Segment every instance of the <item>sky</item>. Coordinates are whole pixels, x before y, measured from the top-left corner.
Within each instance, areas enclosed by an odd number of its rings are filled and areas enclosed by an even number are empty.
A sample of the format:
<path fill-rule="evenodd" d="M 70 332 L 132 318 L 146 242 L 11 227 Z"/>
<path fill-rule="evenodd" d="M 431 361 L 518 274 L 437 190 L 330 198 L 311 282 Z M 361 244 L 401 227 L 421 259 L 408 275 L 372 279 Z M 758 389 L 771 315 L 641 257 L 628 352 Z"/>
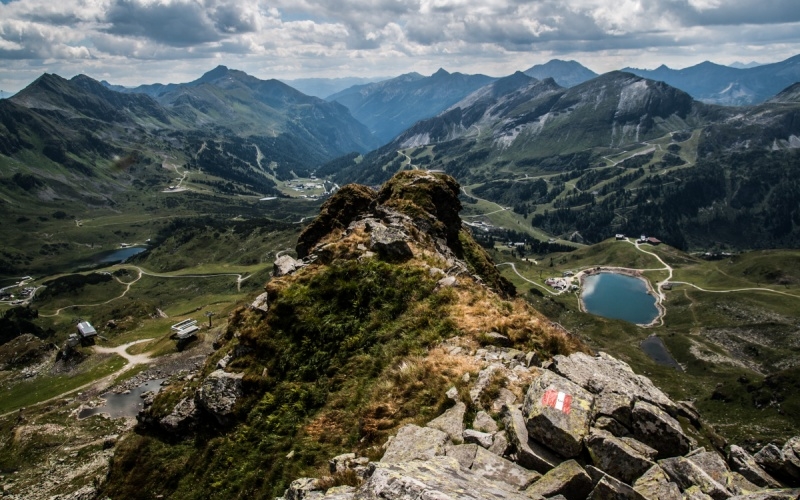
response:
<path fill-rule="evenodd" d="M 266 79 L 277 79 L 395 76 L 413 71 L 428 75 L 439 69 L 502 76 L 554 59 L 576 60 L 599 74 L 626 66 L 651 69 L 663 64 L 680 69 L 708 60 L 721 64 L 756 61 L 762 63 L 778 62 L 800 53 L 800 8 L 795 0 L 231 0 L 0 0 L 0 98 L 18 91 L 47 71 L 69 78 L 79 73 L 128 87 L 148 83 L 181 83 L 191 81 L 220 64 Z"/>

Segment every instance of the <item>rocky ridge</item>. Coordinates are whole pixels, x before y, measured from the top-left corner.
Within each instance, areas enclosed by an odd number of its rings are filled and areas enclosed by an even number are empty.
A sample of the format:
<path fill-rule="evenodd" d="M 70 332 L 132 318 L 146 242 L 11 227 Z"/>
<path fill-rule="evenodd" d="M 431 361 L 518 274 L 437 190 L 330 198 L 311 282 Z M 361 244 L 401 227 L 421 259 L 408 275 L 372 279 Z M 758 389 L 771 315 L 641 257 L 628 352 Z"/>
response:
<path fill-rule="evenodd" d="M 770 444 L 753 457 L 737 445 L 719 448 L 698 446 L 696 438 L 702 438 L 703 421 L 689 402 L 674 402 L 645 377 L 635 374 L 627 364 L 603 352 L 595 356 L 577 353 L 567 356 L 558 355 L 541 367 L 525 365 L 524 357 L 513 357 L 503 368 L 515 372 L 529 372 L 533 378 L 522 401 L 504 400 L 500 412 L 492 412 L 491 405 L 478 411 L 472 422 L 465 422 L 466 403 L 453 391 L 453 406 L 425 426 L 405 425 L 386 444 L 382 459 L 373 462 L 353 454 L 332 458 L 329 477 L 319 478 L 296 479 L 279 500 L 422 499 L 535 499 L 539 498 L 594 499 L 797 499 L 800 495 L 800 482 L 797 478 L 800 436 L 792 439 L 781 448 Z M 513 349 L 496 348 L 492 353 L 482 349 L 473 354 L 485 367 L 480 374 L 498 371 L 496 359 L 513 355 Z M 330 486 L 348 470 L 359 479 L 360 486 Z"/>

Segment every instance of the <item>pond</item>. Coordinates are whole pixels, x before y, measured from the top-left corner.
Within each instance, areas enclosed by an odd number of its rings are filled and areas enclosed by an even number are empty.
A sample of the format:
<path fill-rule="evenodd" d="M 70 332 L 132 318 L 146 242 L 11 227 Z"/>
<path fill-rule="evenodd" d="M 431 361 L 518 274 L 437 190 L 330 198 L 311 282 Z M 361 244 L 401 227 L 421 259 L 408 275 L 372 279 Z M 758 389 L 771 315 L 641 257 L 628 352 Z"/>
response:
<path fill-rule="evenodd" d="M 165 379 L 155 379 L 147 382 L 133 389 L 129 392 L 125 394 L 107 393 L 100 396 L 106 401 L 105 404 L 94 408 L 84 408 L 79 414 L 78 418 L 81 419 L 98 414 L 107 414 L 112 418 L 131 417 L 135 417 L 143 407 L 143 401 L 141 395 L 149 391 L 159 392 L 161 388 L 161 382 Z"/>
<path fill-rule="evenodd" d="M 660 337 L 655 335 L 651 335 L 641 342 L 640 347 L 650 358 L 658 364 L 672 367 L 679 371 L 683 371 L 680 365 L 672 356 Z"/>
<path fill-rule="evenodd" d="M 103 252 L 95 256 L 95 261 L 99 263 L 107 263 L 124 262 L 131 257 L 147 250 L 147 247 L 128 247 L 115 250 Z"/>
<path fill-rule="evenodd" d="M 659 311 L 656 305 L 656 298 L 648 292 L 647 284 L 641 279 L 623 274 L 603 272 L 585 277 L 582 284 L 583 290 L 581 296 L 586 312 L 612 319 L 619 319 L 637 324 L 649 324 L 658 317 Z"/>

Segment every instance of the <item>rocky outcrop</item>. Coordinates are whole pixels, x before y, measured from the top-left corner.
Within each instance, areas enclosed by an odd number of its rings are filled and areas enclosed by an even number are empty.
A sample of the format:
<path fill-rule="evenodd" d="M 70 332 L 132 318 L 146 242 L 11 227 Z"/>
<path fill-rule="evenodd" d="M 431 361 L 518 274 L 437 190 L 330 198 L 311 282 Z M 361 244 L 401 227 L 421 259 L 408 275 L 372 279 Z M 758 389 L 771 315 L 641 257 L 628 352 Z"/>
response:
<path fill-rule="evenodd" d="M 195 399 L 198 406 L 215 418 L 220 425 L 227 425 L 233 413 L 236 402 L 242 395 L 242 374 L 229 373 L 222 370 L 216 370 L 206 377 L 196 392 Z"/>
<path fill-rule="evenodd" d="M 696 447 L 670 412 L 686 416 L 677 405 L 645 379 L 634 374 L 627 365 L 605 354 L 594 358 L 581 353 L 557 358 L 563 376 L 549 370 L 530 369 L 533 376 L 522 405 L 505 404 L 501 413 L 503 431 L 499 431 L 490 409 L 480 407 L 486 399 L 476 396 L 486 389 L 487 381 L 499 376 L 516 376 L 518 357 L 508 349 L 509 366 L 502 364 L 503 353 L 481 358 L 489 365 L 473 383 L 469 404 L 478 409 L 469 430 L 463 421 L 469 409 L 454 390 L 447 393 L 457 404 L 423 427 L 407 424 L 390 440 L 382 460 L 376 463 L 356 462 L 355 455 L 343 455 L 330 463 L 360 463 L 364 484 L 352 490 L 321 490 L 320 483 L 302 482 L 289 489 L 283 500 L 292 498 L 396 500 L 415 499 L 505 499 L 530 498 L 665 500 L 773 499 L 796 498 L 800 491 L 785 489 L 764 470 L 791 470 L 797 440 L 791 440 L 782 448 L 770 445 L 753 457 L 734 445 L 727 459 L 715 451 Z M 616 377 L 633 381 L 627 393 Z M 342 467 L 331 465 L 332 475 Z"/>
<path fill-rule="evenodd" d="M 291 274 L 306 265 L 303 262 L 295 259 L 288 255 L 282 255 L 277 257 L 273 265 L 273 277 L 279 277 Z"/>

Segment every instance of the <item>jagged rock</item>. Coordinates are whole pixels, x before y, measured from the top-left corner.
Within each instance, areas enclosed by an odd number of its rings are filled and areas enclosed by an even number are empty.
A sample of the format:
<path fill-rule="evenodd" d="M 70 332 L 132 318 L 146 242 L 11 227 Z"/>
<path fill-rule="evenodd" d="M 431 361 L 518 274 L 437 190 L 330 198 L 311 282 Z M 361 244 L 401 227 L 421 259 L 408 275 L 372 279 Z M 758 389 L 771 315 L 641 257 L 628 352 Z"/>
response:
<path fill-rule="evenodd" d="M 503 413 L 503 421 L 509 442 L 517 463 L 524 467 L 544 473 L 554 468 L 563 461 L 553 453 L 529 438 L 528 432 L 522 412 L 518 406 L 506 406 Z"/>
<path fill-rule="evenodd" d="M 411 423 L 402 427 L 389 445 L 381 460 L 384 463 L 397 463 L 417 459 L 429 459 L 435 456 L 443 455 L 448 436 L 445 432 L 429 427 L 419 427 Z"/>
<path fill-rule="evenodd" d="M 446 396 L 450 399 L 454 401 L 458 402 L 459 396 L 459 395 L 458 391 L 456 387 L 452 387 L 446 392 Z"/>
<path fill-rule="evenodd" d="M 406 260 L 413 257 L 413 253 L 408 244 L 409 236 L 401 230 L 393 227 L 388 227 L 379 223 L 374 223 L 370 225 L 370 243 L 369 248 L 374 251 L 384 259 L 392 261 L 399 261 Z"/>
<path fill-rule="evenodd" d="M 595 415 L 599 417 L 603 416 L 612 418 L 621 424 L 626 427 L 630 427 L 631 423 L 632 408 L 634 404 L 633 398 L 628 395 L 611 392 L 604 392 L 595 397 Z"/>
<path fill-rule="evenodd" d="M 273 265 L 273 277 L 279 277 L 291 274 L 297 270 L 305 266 L 303 262 L 295 259 L 289 255 L 282 255 L 277 257 Z"/>
<path fill-rule="evenodd" d="M 268 310 L 268 293 L 264 292 L 257 296 L 251 304 L 251 308 L 265 312 L 269 311 Z"/>
<path fill-rule="evenodd" d="M 502 412 L 503 408 L 507 406 L 513 405 L 517 400 L 517 396 L 512 392 L 508 389 L 504 388 L 500 388 L 497 398 L 493 401 L 492 401 L 490 410 L 494 413 L 498 413 Z"/>
<path fill-rule="evenodd" d="M 458 285 L 457 277 L 453 276 L 448 276 L 440 279 L 437 283 L 438 287 L 443 288 L 454 287 Z"/>
<path fill-rule="evenodd" d="M 595 394 L 610 393 L 615 393 L 628 396 L 631 400 L 649 402 L 665 409 L 671 414 L 677 414 L 677 405 L 671 400 L 646 377 L 635 374 L 629 365 L 603 352 L 594 357 L 583 353 L 575 353 L 569 356 L 558 355 L 553 358 L 553 371 L 571 380 Z"/>
<path fill-rule="evenodd" d="M 492 444 L 488 449 L 491 452 L 499 456 L 504 456 L 509 448 L 509 443 L 506 431 L 500 431 L 496 433 L 495 432 Z"/>
<path fill-rule="evenodd" d="M 582 440 L 588 433 L 594 399 L 590 393 L 575 383 L 550 371 L 545 371 L 534 380 L 528 390 L 524 399 L 522 411 L 530 437 L 566 458 L 577 456 L 582 448 Z"/>
<path fill-rule="evenodd" d="M 529 496 L 513 490 L 513 486 L 487 479 L 475 471 L 461 467 L 458 461 L 452 458 L 440 456 L 424 461 L 416 460 L 397 463 L 372 463 L 373 471 L 368 480 L 357 490 L 356 498 L 367 500 L 409 500 L 413 499 L 428 500 L 484 500 L 490 498 L 494 500 L 530 500 Z"/>
<path fill-rule="evenodd" d="M 466 443 L 472 443 L 487 449 L 492 446 L 493 440 L 492 434 L 482 432 L 472 429 L 468 429 L 463 432 L 463 441 Z"/>
<path fill-rule="evenodd" d="M 627 436 L 631 433 L 626 427 L 616 420 L 610 417 L 602 416 L 596 419 L 592 427 L 609 432 L 613 435 L 619 437 Z"/>
<path fill-rule="evenodd" d="M 713 479 L 724 486 L 734 494 L 743 494 L 756 492 L 761 490 L 761 488 L 752 483 L 738 473 L 730 470 L 724 459 L 718 453 L 701 450 L 687 455 L 686 458 L 695 464 Z"/>
<path fill-rule="evenodd" d="M 532 367 L 537 367 L 541 366 L 541 359 L 536 351 L 532 351 L 525 354 L 525 366 L 529 368 Z"/>
<path fill-rule="evenodd" d="M 633 438 L 624 436 L 622 437 L 618 437 L 619 439 L 645 457 L 650 460 L 654 460 L 658 457 L 658 451 L 637 440 Z"/>
<path fill-rule="evenodd" d="M 297 479 L 291 482 L 288 489 L 284 491 L 283 500 L 308 500 L 322 497 L 322 493 L 319 489 L 319 480 L 315 478 L 306 478 Z"/>
<path fill-rule="evenodd" d="M 489 414 L 482 410 L 479 410 L 473 422 L 472 427 L 476 430 L 489 433 L 493 433 L 498 431 L 498 427 L 496 422 Z"/>
<path fill-rule="evenodd" d="M 671 480 L 678 484 L 681 490 L 685 493 L 692 487 L 695 486 L 699 488 L 701 492 L 711 497 L 715 500 L 721 500 L 730 497 L 731 493 L 726 486 L 716 481 L 692 461 L 684 457 L 674 457 L 658 461 L 661 467 Z"/>
<path fill-rule="evenodd" d="M 510 461 L 500 457 L 474 444 L 461 445 L 448 447 L 446 451 L 446 456 L 455 458 L 462 467 L 473 470 L 483 478 L 511 485 L 519 489 L 523 489 L 539 478 L 540 474 L 526 469 Z"/>
<path fill-rule="evenodd" d="M 631 484 L 655 464 L 649 458 L 630 446 L 624 441 L 615 437 L 609 433 L 602 431 L 594 431 L 586 438 L 585 442 L 595 466 L 607 473 L 627 483 Z"/>
<path fill-rule="evenodd" d="M 587 498 L 587 500 L 648 500 L 630 486 L 609 475 L 605 475 L 595 486 Z"/>
<path fill-rule="evenodd" d="M 742 448 L 736 445 L 731 445 L 729 453 L 729 462 L 733 470 L 739 473 L 749 481 L 758 486 L 770 488 L 780 488 L 781 484 L 768 474 L 758 465 L 753 457 Z"/>
<path fill-rule="evenodd" d="M 678 401 L 678 414 L 687 418 L 695 427 L 700 427 L 701 423 L 701 420 L 699 412 L 691 401 Z"/>
<path fill-rule="evenodd" d="M 93 500 L 98 497 L 98 493 L 96 487 L 92 485 L 87 485 L 69 494 L 57 495 L 50 497 L 50 500 Z M 0 496 L 3 496 L 6 492 L 0 491 Z"/>
<path fill-rule="evenodd" d="M 502 372 L 504 368 L 500 363 L 494 363 L 479 372 L 477 380 L 469 392 L 472 403 L 478 403 L 482 394 L 487 388 L 491 382 L 496 372 Z"/>
<path fill-rule="evenodd" d="M 238 398 L 242 396 L 242 380 L 243 374 L 228 373 L 221 370 L 216 370 L 207 376 L 198 389 L 196 393 L 195 399 L 198 406 L 209 413 L 218 421 L 220 425 L 226 425 L 233 412 L 233 409 Z"/>
<path fill-rule="evenodd" d="M 633 421 L 632 426 L 633 435 L 638 440 L 659 451 L 659 458 L 672 457 L 686 454 L 691 448 L 691 441 L 683 432 L 678 421 L 673 418 L 665 411 L 653 405 L 643 401 L 639 401 L 634 405 L 632 417 Z"/>
<path fill-rule="evenodd" d="M 320 500 L 354 500 L 355 498 L 356 488 L 349 486 L 339 486 L 335 487 L 329 488 L 321 498 Z"/>
<path fill-rule="evenodd" d="M 464 430 L 464 417 L 466 410 L 466 404 L 459 402 L 439 416 L 426 424 L 426 427 L 437 429 L 447 434 L 451 441 L 457 443 L 462 442 Z"/>
<path fill-rule="evenodd" d="M 706 494 L 697 486 L 692 486 L 684 492 L 682 496 L 683 500 L 714 500 L 712 497 Z"/>
<path fill-rule="evenodd" d="M 662 468 L 658 465 L 654 465 L 633 483 L 633 488 L 644 497 L 650 500 L 681 500 L 681 493 L 679 488 L 676 483 L 671 482 Z"/>
<path fill-rule="evenodd" d="M 757 464 L 770 474 L 775 477 L 784 481 L 789 485 L 796 486 L 800 486 L 800 468 L 795 467 L 791 459 L 787 461 L 782 449 L 773 444 L 769 444 L 755 454 L 754 458 Z"/>
<path fill-rule="evenodd" d="M 585 499 L 592 489 L 592 481 L 590 477 L 582 467 L 574 460 L 568 460 L 548 472 L 532 485 L 524 491 L 530 495 L 538 495 L 548 498 L 557 495 L 562 495 L 569 500 L 581 500 Z"/>
<path fill-rule="evenodd" d="M 181 433 L 186 431 L 194 426 L 199 415 L 199 411 L 196 405 L 194 398 L 187 397 L 180 400 L 174 407 L 170 414 L 160 419 L 159 423 L 161 427 L 170 432 Z"/>
<path fill-rule="evenodd" d="M 331 474 L 341 473 L 346 471 L 350 469 L 352 462 L 356 460 L 356 456 L 355 453 L 348 453 L 339 455 L 329 460 L 329 470 Z"/>

